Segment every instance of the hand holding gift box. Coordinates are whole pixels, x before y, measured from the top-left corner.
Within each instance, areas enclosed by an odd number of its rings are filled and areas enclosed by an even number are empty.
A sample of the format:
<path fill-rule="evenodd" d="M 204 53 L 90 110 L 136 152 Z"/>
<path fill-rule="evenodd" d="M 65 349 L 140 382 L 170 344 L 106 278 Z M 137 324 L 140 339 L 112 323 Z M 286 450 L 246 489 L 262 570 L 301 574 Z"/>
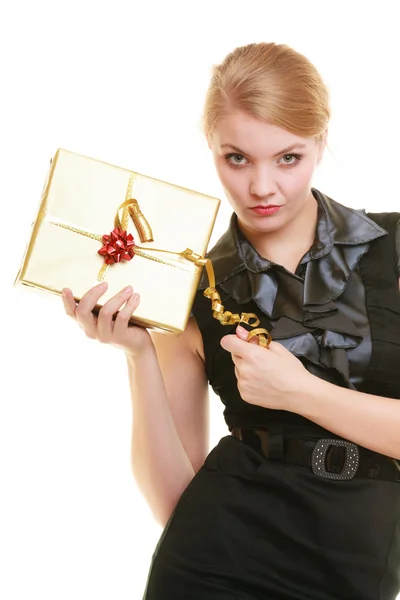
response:
<path fill-rule="evenodd" d="M 71 288 L 77 301 L 94 285 L 105 278 L 109 287 L 99 302 L 98 309 L 110 298 L 125 286 L 132 285 L 140 292 L 141 302 L 131 323 L 178 332 L 185 328 L 201 273 L 204 257 L 218 211 L 220 200 L 64 150 L 58 150 L 53 160 L 23 264 L 17 277 L 17 282 L 58 294 L 65 288 Z"/>
<path fill-rule="evenodd" d="M 187 324 L 203 266 L 207 268 L 210 285 L 204 294 L 211 299 L 213 314 L 223 325 L 244 322 L 255 328 L 259 322 L 255 315 L 234 315 L 225 311 L 215 287 L 214 275 L 211 262 L 204 258 L 220 204 L 218 199 L 64 150 L 57 150 L 44 189 L 38 214 L 16 283 L 60 294 L 65 287 L 71 289 L 77 302 L 98 282 L 107 280 L 108 288 L 99 299 L 94 311 L 99 311 L 104 304 L 125 286 L 132 285 L 140 294 L 140 303 L 131 318 L 130 323 L 172 332 L 183 332 Z"/>

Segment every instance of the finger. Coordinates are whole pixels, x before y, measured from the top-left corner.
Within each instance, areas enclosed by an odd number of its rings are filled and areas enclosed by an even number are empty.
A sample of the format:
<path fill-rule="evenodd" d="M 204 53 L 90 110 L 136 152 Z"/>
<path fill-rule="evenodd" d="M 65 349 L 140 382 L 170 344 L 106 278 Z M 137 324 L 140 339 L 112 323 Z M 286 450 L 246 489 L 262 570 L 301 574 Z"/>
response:
<path fill-rule="evenodd" d="M 97 331 L 98 338 L 100 341 L 105 343 L 111 340 L 114 328 L 114 322 L 113 317 L 129 299 L 133 293 L 132 287 L 128 286 L 122 290 L 106 302 L 99 312 L 98 316 Z"/>
<path fill-rule="evenodd" d="M 278 342 L 273 341 L 273 342 L 270 343 L 269 348 L 270 349 L 283 355 L 286 355 L 287 353 L 291 353 L 284 345 Z"/>
<path fill-rule="evenodd" d="M 65 311 L 67 315 L 75 320 L 76 320 L 76 309 L 77 305 L 74 297 L 71 290 L 67 288 L 66 288 L 62 290 L 62 297 L 64 308 Z"/>
<path fill-rule="evenodd" d="M 140 297 L 137 293 L 132 295 L 126 303 L 125 307 L 120 310 L 116 318 L 114 326 L 114 338 L 120 338 L 125 333 L 132 315 L 137 308 L 140 302 Z"/>
<path fill-rule="evenodd" d="M 82 297 L 77 306 L 75 311 L 76 317 L 78 323 L 90 338 L 95 338 L 97 330 L 97 320 L 92 311 L 98 303 L 99 298 L 104 294 L 108 286 L 107 282 L 103 282 L 93 287 Z"/>
<path fill-rule="evenodd" d="M 248 331 L 244 328 L 242 326 L 238 325 L 236 329 L 236 334 L 239 338 L 240 339 L 244 341 L 247 341 L 248 335 Z"/>
<path fill-rule="evenodd" d="M 109 285 L 105 282 L 96 285 L 90 289 L 87 293 L 83 295 L 79 302 L 77 312 L 79 317 L 85 317 L 85 315 L 91 314 L 94 308 L 98 303 L 99 298 L 103 295 Z"/>
<path fill-rule="evenodd" d="M 249 331 L 242 327 L 242 326 L 238 325 L 236 331 L 236 333 L 239 338 L 240 339 L 249 343 L 258 345 L 259 342 L 257 337 L 254 337 L 249 340 Z"/>
<path fill-rule="evenodd" d="M 235 354 L 241 357 L 245 356 L 248 352 L 249 344 L 241 339 L 240 340 L 236 334 L 232 334 L 223 337 L 220 342 L 221 346 L 226 350 L 232 354 Z"/>
<path fill-rule="evenodd" d="M 232 352 L 231 357 L 232 361 L 236 367 L 240 367 L 238 366 L 243 363 L 244 359 L 237 354 L 233 353 Z"/>

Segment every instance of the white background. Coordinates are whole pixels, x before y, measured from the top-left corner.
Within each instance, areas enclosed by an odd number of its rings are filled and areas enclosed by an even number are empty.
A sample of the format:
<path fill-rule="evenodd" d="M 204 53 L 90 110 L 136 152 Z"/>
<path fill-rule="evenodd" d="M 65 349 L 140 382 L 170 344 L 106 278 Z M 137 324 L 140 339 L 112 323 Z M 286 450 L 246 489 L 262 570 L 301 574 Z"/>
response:
<path fill-rule="evenodd" d="M 201 110 L 212 66 L 236 46 L 256 41 L 284 42 L 307 55 L 320 70 L 331 91 L 333 115 L 330 131 L 330 148 L 316 176 L 315 185 L 345 205 L 376 210 L 399 210 L 399 33 L 395 14 L 398 2 L 250 1 L 159 2 L 144 0 L 140 2 L 26 1 L 10 0 L 2 5 L 0 16 L 1 85 L 0 100 L 1 178 L 1 283 L 0 498 L 0 599 L 140 600 L 151 556 L 160 532 L 135 485 L 130 470 L 130 403 L 124 357 L 117 351 L 88 340 L 63 313 L 60 299 L 13 288 L 52 153 L 61 147 L 213 195 L 222 195 L 200 127 Z M 212 395 L 212 445 L 227 432 L 222 419 L 222 404 Z M 230 210 L 225 200 L 211 243 L 225 230 Z"/>

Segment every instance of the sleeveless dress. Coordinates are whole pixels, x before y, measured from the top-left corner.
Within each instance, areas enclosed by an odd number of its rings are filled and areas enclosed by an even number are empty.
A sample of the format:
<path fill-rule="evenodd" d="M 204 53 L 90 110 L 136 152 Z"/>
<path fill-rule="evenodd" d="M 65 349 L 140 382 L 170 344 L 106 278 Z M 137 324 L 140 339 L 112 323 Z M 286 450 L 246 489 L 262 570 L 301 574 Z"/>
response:
<path fill-rule="evenodd" d="M 149 600 L 394 600 L 400 589 L 400 481 L 358 476 L 345 481 L 324 478 L 314 474 L 310 468 L 264 457 L 253 448 L 228 434 L 219 441 L 182 495 L 161 536 L 154 553 L 144 597 Z M 398 287 L 400 236 L 399 213 L 370 214 L 345 207 L 313 188 L 319 208 L 315 242 L 294 273 L 261 257 L 240 231 L 234 214 L 229 229 L 209 253 L 216 273 L 216 285 L 226 310 L 233 312 L 255 312 L 261 321 L 260 326 L 270 330 L 274 340 L 281 343 L 300 359 L 310 372 L 339 386 L 388 397 L 400 399 L 400 295 Z M 231 356 L 219 346 L 221 337 L 235 331 L 235 326 L 223 326 L 212 317 L 210 302 L 202 293 L 207 284 L 204 278 L 200 285 L 192 310 L 202 335 L 209 383 L 224 405 L 224 416 L 228 427 L 265 428 L 279 439 L 299 438 L 309 440 L 339 437 L 297 414 L 250 405 L 242 400 L 238 391 Z"/>

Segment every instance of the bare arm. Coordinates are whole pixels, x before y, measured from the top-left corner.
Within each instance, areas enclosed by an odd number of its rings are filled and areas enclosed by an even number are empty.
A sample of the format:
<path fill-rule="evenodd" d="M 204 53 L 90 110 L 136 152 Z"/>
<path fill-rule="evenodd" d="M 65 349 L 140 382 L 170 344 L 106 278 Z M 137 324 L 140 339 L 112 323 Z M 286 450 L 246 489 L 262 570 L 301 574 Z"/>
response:
<path fill-rule="evenodd" d="M 400 405 L 398 399 L 387 398 L 338 387 L 318 378 L 311 376 L 309 384 L 301 393 L 297 393 L 292 410 L 343 437 L 372 450 L 400 460 Z"/>
<path fill-rule="evenodd" d="M 184 333 L 178 336 L 170 334 L 149 334 L 146 329 L 128 326 L 129 319 L 139 304 L 139 298 L 129 286 L 106 302 L 96 318 L 92 311 L 108 285 L 104 282 L 89 290 L 77 305 L 70 289 L 63 290 L 64 307 L 67 314 L 77 321 L 88 337 L 124 350 L 127 358 L 130 385 L 132 393 L 132 467 L 136 480 L 156 519 L 162 526 L 166 523 L 180 496 L 203 462 L 208 450 L 208 388 L 202 356 L 202 338 L 195 321 L 191 319 Z"/>
<path fill-rule="evenodd" d="M 400 460 L 400 407 L 398 399 L 386 398 L 336 386 L 310 374 L 310 381 L 306 389 L 301 389 L 294 399 L 291 409 L 338 435 L 355 443 L 377 452 Z"/>
<path fill-rule="evenodd" d="M 172 512 L 180 496 L 204 461 L 208 450 L 209 435 L 208 418 L 208 388 L 203 361 L 199 352 L 200 333 L 195 322 L 191 319 L 185 332 L 179 336 L 173 335 L 152 333 L 154 346 L 151 350 L 134 358 L 127 356 L 128 367 L 132 396 L 132 467 L 135 478 L 157 521 L 164 526 Z"/>
<path fill-rule="evenodd" d="M 241 397 L 248 403 L 270 409 L 284 410 L 299 414 L 341 437 L 374 451 L 400 460 L 400 406 L 399 399 L 387 398 L 342 387 L 326 381 L 308 372 L 300 361 L 279 342 L 272 342 L 266 350 L 256 344 L 247 342 L 248 332 L 241 327 L 237 327 L 236 335 L 228 335 L 221 339 L 221 346 L 231 353 Z"/>
<path fill-rule="evenodd" d="M 307 393 L 299 394 L 293 410 L 337 434 L 372 450 L 400 460 L 400 405 L 398 399 L 387 398 L 344 388 L 339 388 L 323 380 L 312 378 Z M 323 404 L 321 398 L 325 399 Z"/>

